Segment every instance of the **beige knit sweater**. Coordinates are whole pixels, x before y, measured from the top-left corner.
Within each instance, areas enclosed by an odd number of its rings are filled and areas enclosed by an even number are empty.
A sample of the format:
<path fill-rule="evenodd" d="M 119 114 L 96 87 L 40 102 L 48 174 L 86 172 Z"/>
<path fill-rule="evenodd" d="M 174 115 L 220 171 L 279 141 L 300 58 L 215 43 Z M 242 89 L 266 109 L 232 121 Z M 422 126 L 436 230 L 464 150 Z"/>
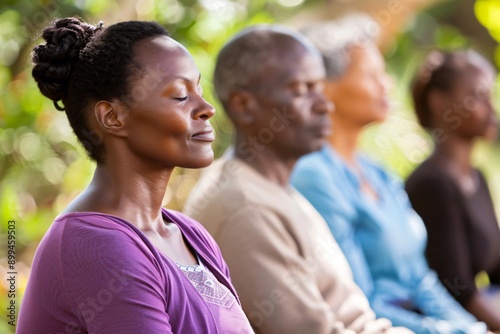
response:
<path fill-rule="evenodd" d="M 348 263 L 320 215 L 294 188 L 284 189 L 266 179 L 242 161 L 231 158 L 203 176 L 192 192 L 185 207 L 185 213 L 201 222 L 216 240 L 230 269 L 232 281 L 239 295 L 245 312 L 257 333 L 298 334 L 357 333 L 385 333 L 390 324 L 384 319 L 375 321 L 375 316 L 361 290 L 355 285 Z M 408 333 L 405 329 L 397 332 Z M 381 326 L 384 330 L 375 330 Z"/>

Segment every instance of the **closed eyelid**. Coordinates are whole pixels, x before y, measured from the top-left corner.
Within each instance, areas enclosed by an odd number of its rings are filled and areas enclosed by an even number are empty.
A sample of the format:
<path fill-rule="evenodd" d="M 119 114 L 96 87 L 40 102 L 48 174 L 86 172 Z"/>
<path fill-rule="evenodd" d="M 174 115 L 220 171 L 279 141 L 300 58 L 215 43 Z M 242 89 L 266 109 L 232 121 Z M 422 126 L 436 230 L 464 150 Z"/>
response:
<path fill-rule="evenodd" d="M 316 81 L 310 81 L 304 82 L 304 84 L 306 87 L 308 91 L 316 91 L 323 90 L 324 88 L 324 81 L 322 80 L 318 80 Z"/>
<path fill-rule="evenodd" d="M 290 84 L 289 87 L 294 94 L 297 95 L 307 94 L 312 91 L 316 91 L 323 90 L 324 88 L 324 80 L 315 80 L 311 81 L 296 81 Z"/>
<path fill-rule="evenodd" d="M 312 81 L 308 83 L 308 86 L 312 88 L 323 88 L 324 86 L 324 82 L 323 80 L 319 80 L 317 81 Z"/>
<path fill-rule="evenodd" d="M 181 93 L 185 95 L 184 92 L 185 92 L 187 87 L 186 86 L 182 81 L 178 80 L 168 82 L 164 87 L 163 92 L 164 95 L 177 95 L 181 94 Z"/>

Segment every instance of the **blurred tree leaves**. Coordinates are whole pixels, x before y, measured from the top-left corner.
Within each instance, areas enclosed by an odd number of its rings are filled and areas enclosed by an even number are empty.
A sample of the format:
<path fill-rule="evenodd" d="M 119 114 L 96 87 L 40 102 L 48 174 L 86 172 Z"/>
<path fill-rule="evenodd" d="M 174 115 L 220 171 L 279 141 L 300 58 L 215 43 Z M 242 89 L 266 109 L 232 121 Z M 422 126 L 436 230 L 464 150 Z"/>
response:
<path fill-rule="evenodd" d="M 500 20 L 498 19 L 500 16 L 500 2 L 493 0 L 476 0 L 474 8 L 475 13 L 477 18 L 482 25 L 486 27 L 493 38 L 498 42 L 500 42 Z M 496 65 L 500 67 L 500 49 L 497 45 L 495 52 L 495 59 Z"/>
<path fill-rule="evenodd" d="M 136 0 L 37 0 L 3 0 L 0 5 L 0 257 L 5 255 L 5 234 L 7 221 L 14 218 L 17 222 L 17 248 L 18 260 L 29 265 L 37 244 L 54 218 L 88 183 L 93 173 L 93 164 L 84 158 L 84 152 L 74 137 L 64 114 L 56 111 L 51 102 L 40 94 L 30 74 L 30 52 L 41 29 L 55 17 L 79 15 L 93 24 L 103 20 L 106 25 L 129 19 L 154 20 L 166 26 L 172 36 L 187 47 L 193 55 L 202 74 L 202 83 L 207 100 L 215 105 L 218 111 L 212 122 L 217 132 L 217 140 L 214 144 L 215 155 L 220 156 L 231 140 L 232 128 L 213 95 L 212 76 L 215 56 L 224 42 L 241 29 L 249 25 L 281 21 L 319 0 Z M 411 22 L 387 55 L 387 66 L 396 83 L 393 92 L 394 112 L 386 123 L 368 129 L 364 136 L 362 145 L 402 176 L 406 176 L 416 164 L 423 160 L 431 148 L 430 140 L 415 122 L 408 94 L 408 86 L 415 70 L 431 47 L 453 48 L 474 45 L 474 41 L 466 37 L 455 27 L 440 21 L 458 0 L 455 0 L 421 13 Z M 171 180 L 164 203 L 169 207 L 179 209 L 197 178 L 198 171 L 177 169 Z M 480 21 L 498 41 L 500 37 L 500 3 L 495 0 L 477 0 L 474 9 Z M 500 154 L 493 156 L 491 147 L 484 145 L 478 150 L 477 161 L 489 167 L 493 189 L 500 189 L 500 179 L 494 175 L 493 169 L 499 166 Z M 19 264 L 19 289 L 22 294 L 29 269 Z M 5 306 L 6 296 L 3 279 L 0 283 L 0 304 Z M 14 329 L 5 324 L 3 316 L 0 325 L 0 333 L 11 333 Z M 500 52 L 497 52 L 497 64 L 500 64 Z"/>

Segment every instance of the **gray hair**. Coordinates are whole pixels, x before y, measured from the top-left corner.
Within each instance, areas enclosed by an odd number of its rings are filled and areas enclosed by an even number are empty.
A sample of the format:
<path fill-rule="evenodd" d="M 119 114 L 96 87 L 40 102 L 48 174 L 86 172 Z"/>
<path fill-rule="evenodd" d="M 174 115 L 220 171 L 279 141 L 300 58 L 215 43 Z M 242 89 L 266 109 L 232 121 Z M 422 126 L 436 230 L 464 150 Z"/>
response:
<path fill-rule="evenodd" d="M 368 43 L 374 43 L 380 32 L 380 25 L 373 19 L 369 16 L 362 14 L 351 14 L 340 19 L 332 21 L 323 22 L 301 28 L 300 32 L 306 36 L 320 51 L 324 61 L 326 72 L 328 78 L 336 78 L 342 75 L 349 65 L 354 47 Z"/>
<path fill-rule="evenodd" d="M 214 74 L 214 86 L 216 94 L 219 99 L 225 107 L 231 92 L 236 89 L 241 88 L 248 88 L 254 84 L 257 77 L 271 67 L 279 66 L 282 57 L 286 52 L 284 45 L 291 45 L 288 43 L 296 43 L 303 46 L 306 50 L 320 56 L 319 52 L 310 41 L 301 34 L 293 30 L 277 25 L 258 25 L 243 30 L 232 38 L 221 50 L 217 58 Z"/>

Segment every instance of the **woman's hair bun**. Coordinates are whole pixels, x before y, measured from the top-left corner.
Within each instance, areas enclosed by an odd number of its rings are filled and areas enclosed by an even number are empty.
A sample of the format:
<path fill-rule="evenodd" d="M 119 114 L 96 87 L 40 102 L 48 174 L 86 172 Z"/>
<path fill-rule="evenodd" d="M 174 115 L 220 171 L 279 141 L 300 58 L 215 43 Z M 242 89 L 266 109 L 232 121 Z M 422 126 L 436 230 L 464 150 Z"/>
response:
<path fill-rule="evenodd" d="M 32 74 L 42 94 L 51 99 L 58 110 L 65 110 L 56 103 L 64 98 L 68 88 L 69 80 L 72 68 L 77 62 L 80 56 L 80 52 L 94 36 L 95 32 L 101 29 L 102 23 L 95 27 L 84 22 L 81 18 L 75 17 L 70 17 L 55 20 L 43 31 L 42 36 L 46 43 L 34 46 L 32 58 L 34 65 Z"/>

